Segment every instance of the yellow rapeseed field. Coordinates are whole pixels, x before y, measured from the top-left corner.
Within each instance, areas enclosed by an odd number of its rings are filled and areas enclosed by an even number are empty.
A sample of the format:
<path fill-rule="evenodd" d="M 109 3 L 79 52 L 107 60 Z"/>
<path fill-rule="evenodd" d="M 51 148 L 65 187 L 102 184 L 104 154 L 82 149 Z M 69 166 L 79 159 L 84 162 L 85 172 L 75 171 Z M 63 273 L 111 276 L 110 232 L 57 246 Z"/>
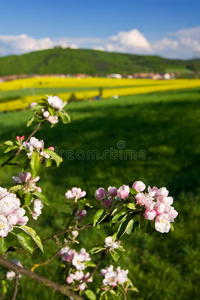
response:
<path fill-rule="evenodd" d="M 21 90 L 29 88 L 43 89 L 46 88 L 87 88 L 83 91 L 74 92 L 75 98 L 82 100 L 91 99 L 99 95 L 99 88 L 102 87 L 103 91 L 102 98 L 109 98 L 115 96 L 115 95 L 120 96 L 135 94 L 140 94 L 163 91 L 181 89 L 186 89 L 196 87 L 200 87 L 200 79 L 187 79 L 165 80 L 137 79 L 118 79 L 96 78 L 89 78 L 79 79 L 75 78 L 43 77 L 31 78 L 9 81 L 0 83 L 0 91 L 12 91 Z M 6 111 L 27 108 L 31 102 L 36 102 L 47 96 L 41 93 L 41 95 L 32 95 L 10 101 L 0 103 L 0 111 Z M 57 92 L 57 96 L 66 101 L 70 98 L 72 92 L 62 93 Z M 89 88 L 96 88 L 93 90 L 89 90 Z"/>

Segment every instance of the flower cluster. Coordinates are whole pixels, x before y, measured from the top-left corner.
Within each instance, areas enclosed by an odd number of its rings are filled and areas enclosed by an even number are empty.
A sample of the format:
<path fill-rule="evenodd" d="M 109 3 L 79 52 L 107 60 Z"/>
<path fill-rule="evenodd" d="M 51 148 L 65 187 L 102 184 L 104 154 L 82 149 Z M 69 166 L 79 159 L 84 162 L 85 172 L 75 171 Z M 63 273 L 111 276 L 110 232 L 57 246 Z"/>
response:
<path fill-rule="evenodd" d="M 78 290 L 82 291 L 85 290 L 86 286 L 86 282 L 93 282 L 92 277 L 90 277 L 90 273 L 88 271 L 85 275 L 82 271 L 77 271 L 73 274 L 74 273 L 70 273 L 66 279 L 66 282 L 69 284 L 74 283 L 74 281 L 78 281 Z"/>
<path fill-rule="evenodd" d="M 30 142 L 23 142 L 24 149 L 27 151 L 27 155 L 30 160 L 32 156 L 34 151 L 38 152 L 41 158 L 44 158 L 49 159 L 50 157 L 50 155 L 44 151 L 44 141 L 42 140 L 38 140 L 37 138 L 33 137 L 31 137 L 29 141 Z M 53 151 L 54 151 L 54 147 L 50 146 L 52 147 L 47 148 L 49 149 Z"/>
<path fill-rule="evenodd" d="M 143 187 L 138 189 L 138 194 L 135 195 L 136 202 L 140 205 L 145 207 L 145 218 L 148 220 L 154 220 L 155 218 L 155 229 L 161 233 L 165 233 L 169 232 L 170 228 L 170 222 L 174 222 L 174 219 L 178 216 L 178 212 L 176 211 L 172 205 L 173 203 L 173 198 L 168 196 L 169 195 L 169 191 L 164 187 L 163 187 L 159 189 L 158 188 L 154 186 L 153 188 L 148 187 L 148 193 L 143 193 L 144 188 L 145 190 L 145 184 Z M 135 187 L 134 186 L 137 182 L 133 184 L 133 188 Z"/>
<path fill-rule="evenodd" d="M 101 269 L 100 272 L 99 276 L 104 276 L 103 283 L 103 285 L 107 286 L 111 286 L 114 287 L 118 285 L 116 284 L 124 284 L 128 279 L 127 275 L 129 271 L 127 270 L 121 270 L 120 266 L 119 268 L 118 266 L 114 271 L 113 265 L 110 266 L 105 268 L 106 269 Z"/>
<path fill-rule="evenodd" d="M 62 258 L 62 260 L 68 262 L 66 263 L 70 263 L 79 271 L 81 271 L 85 269 L 85 261 L 90 261 L 91 259 L 89 256 L 89 255 L 84 248 L 80 248 L 82 249 L 78 252 L 76 252 L 76 250 L 68 248 L 70 247 L 65 247 L 60 250 L 59 254 Z"/>
<path fill-rule="evenodd" d="M 143 192 L 146 188 L 145 184 L 141 181 L 136 181 L 132 184 L 132 188 L 136 193 L 132 199 L 134 199 L 136 204 L 142 208 L 144 207 L 145 209 L 144 215 L 147 220 L 155 220 L 155 229 L 161 233 L 165 233 L 169 232 L 170 228 L 170 222 L 174 222 L 174 219 L 177 217 L 178 213 L 172 205 L 173 203 L 173 198 L 168 196 L 169 192 L 165 187 L 160 188 L 154 187 L 152 188 L 148 187 L 148 192 L 146 193 Z M 101 187 L 95 191 L 95 197 L 98 201 L 102 201 L 103 206 L 106 208 L 112 207 L 114 209 L 113 205 L 118 201 L 126 200 L 126 202 L 133 201 L 129 198 L 131 190 L 129 186 L 124 184 L 118 189 L 115 187 L 108 186 L 107 193 L 105 189 Z"/>
<path fill-rule="evenodd" d="M 49 96 L 45 102 L 46 105 L 43 105 L 40 111 L 41 117 L 42 115 L 43 120 L 47 121 L 52 124 L 54 124 L 58 123 L 59 119 L 58 118 L 58 112 L 63 110 L 64 106 L 68 103 L 62 101 L 58 96 Z M 36 102 L 34 102 L 30 104 L 30 108 L 33 108 L 34 110 L 34 105 L 37 109 L 38 107 Z"/>
<path fill-rule="evenodd" d="M 23 215 L 25 215 L 26 211 L 22 208 L 20 206 L 21 204 L 19 199 L 17 198 L 15 194 L 8 192 L 7 189 L 0 187 L 0 237 L 6 237 L 10 231 L 11 232 L 13 230 L 13 226 L 18 225 L 25 225 L 28 221 L 28 217 Z"/>

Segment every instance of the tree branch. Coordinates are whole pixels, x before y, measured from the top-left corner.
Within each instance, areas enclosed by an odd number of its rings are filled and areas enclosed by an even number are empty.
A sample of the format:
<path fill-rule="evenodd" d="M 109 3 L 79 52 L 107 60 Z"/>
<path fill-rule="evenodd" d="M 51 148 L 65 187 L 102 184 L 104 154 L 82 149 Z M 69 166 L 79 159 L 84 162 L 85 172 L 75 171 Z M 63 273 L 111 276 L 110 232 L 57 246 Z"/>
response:
<path fill-rule="evenodd" d="M 69 297 L 71 297 L 75 300 L 83 300 L 83 298 L 72 291 L 69 289 L 71 288 L 65 285 L 59 285 L 52 281 L 51 281 L 48 279 L 30 271 L 31 270 L 21 267 L 20 267 L 13 263 L 0 256 L 0 265 L 1 265 L 9 269 L 14 271 L 17 275 L 20 274 L 24 275 L 36 281 L 41 283 L 46 286 L 49 287 L 55 291 L 57 291 Z"/>
<path fill-rule="evenodd" d="M 16 275 L 15 284 L 14 294 L 13 295 L 12 300 L 15 300 L 17 295 L 18 289 L 19 275 Z"/>

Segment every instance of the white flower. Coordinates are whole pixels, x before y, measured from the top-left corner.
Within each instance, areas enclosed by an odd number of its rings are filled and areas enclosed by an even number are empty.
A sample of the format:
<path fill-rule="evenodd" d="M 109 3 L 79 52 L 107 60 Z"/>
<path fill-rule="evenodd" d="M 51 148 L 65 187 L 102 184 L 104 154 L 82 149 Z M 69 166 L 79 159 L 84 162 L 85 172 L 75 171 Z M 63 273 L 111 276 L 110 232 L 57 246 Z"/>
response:
<path fill-rule="evenodd" d="M 6 237 L 11 230 L 12 232 L 13 227 L 12 226 L 8 224 L 7 219 L 5 216 L 1 215 L 0 216 L 0 237 Z"/>
<path fill-rule="evenodd" d="M 53 115 L 55 116 L 50 116 L 48 117 L 48 121 L 52 124 L 58 123 L 58 119 L 57 115 Z"/>
<path fill-rule="evenodd" d="M 44 141 L 42 140 L 39 141 L 37 138 L 33 137 L 31 137 L 29 143 L 29 150 L 32 151 L 32 147 L 36 149 L 43 148 L 44 148 Z"/>
<path fill-rule="evenodd" d="M 106 237 L 105 242 L 104 248 L 105 246 L 105 248 L 114 249 L 118 248 L 120 243 L 122 242 L 118 241 L 115 242 L 115 240 L 113 240 L 112 236 L 108 236 L 110 237 Z"/>
<path fill-rule="evenodd" d="M 35 201 L 34 199 L 34 209 L 32 213 L 32 218 L 35 220 L 37 220 L 38 216 L 42 213 L 41 211 L 44 206 L 42 201 L 40 199 L 36 199 Z"/>
<path fill-rule="evenodd" d="M 8 271 L 6 274 L 6 279 L 10 281 L 14 279 L 16 275 L 14 271 Z"/>
<path fill-rule="evenodd" d="M 5 188 L 0 187 L 0 199 L 1 199 L 7 195 L 8 193 L 7 189 Z"/>
<path fill-rule="evenodd" d="M 159 215 L 157 216 L 155 222 L 155 229 L 160 232 L 162 233 L 166 233 L 169 232 L 170 228 L 170 221 L 169 216 L 165 213 L 161 215 Z"/>
<path fill-rule="evenodd" d="M 55 96 L 49 96 L 48 99 L 48 103 L 53 107 L 58 110 L 62 110 L 63 108 L 66 104 L 66 103 L 62 101 L 59 97 Z"/>

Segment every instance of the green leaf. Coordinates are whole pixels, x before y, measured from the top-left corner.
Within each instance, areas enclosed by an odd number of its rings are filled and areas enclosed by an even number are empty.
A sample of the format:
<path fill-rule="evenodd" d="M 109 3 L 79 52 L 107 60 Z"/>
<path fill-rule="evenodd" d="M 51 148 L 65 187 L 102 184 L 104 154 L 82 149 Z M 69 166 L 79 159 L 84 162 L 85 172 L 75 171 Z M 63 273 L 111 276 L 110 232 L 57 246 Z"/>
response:
<path fill-rule="evenodd" d="M 46 164 L 46 167 L 50 167 L 52 164 L 52 160 L 51 159 L 47 159 L 45 160 Z"/>
<path fill-rule="evenodd" d="M 3 152 L 6 153 L 7 153 L 14 149 L 16 149 L 16 147 L 14 146 L 10 146 Z"/>
<path fill-rule="evenodd" d="M 44 194 L 40 193 L 37 191 L 36 191 L 32 194 L 41 200 L 47 205 L 49 205 L 49 202 L 47 198 Z"/>
<path fill-rule="evenodd" d="M 174 227 L 172 223 L 170 223 L 170 228 L 172 232 L 174 231 Z"/>
<path fill-rule="evenodd" d="M 117 262 L 120 257 L 119 253 L 115 251 L 111 251 L 110 253 L 114 261 Z"/>
<path fill-rule="evenodd" d="M 122 211 L 118 213 L 112 218 L 111 223 L 116 223 L 121 221 L 126 214 L 126 212 Z"/>
<path fill-rule="evenodd" d="M 56 162 L 57 168 L 63 160 L 63 159 L 52 150 L 50 149 L 45 149 L 44 152 L 48 154 L 49 156 L 50 154 L 50 157 Z"/>
<path fill-rule="evenodd" d="M 33 172 L 33 177 L 37 177 L 36 176 L 38 173 L 41 166 L 40 163 L 40 158 L 39 153 L 34 151 L 31 156 L 31 160 L 30 162 L 31 168 Z"/>
<path fill-rule="evenodd" d="M 136 209 L 136 205 L 133 203 L 129 203 L 126 205 L 129 209 L 134 210 Z"/>
<path fill-rule="evenodd" d="M 13 141 L 9 140 L 7 142 L 6 140 L 3 144 L 7 146 L 13 146 L 14 145 Z"/>
<path fill-rule="evenodd" d="M 24 233 L 20 233 L 18 234 L 17 235 L 17 239 L 21 246 L 27 251 L 32 254 L 34 250 L 34 245 L 32 240 L 31 237 Z"/>
<path fill-rule="evenodd" d="M 131 188 L 130 187 L 130 192 L 132 195 L 136 195 L 138 193 L 135 189 Z"/>
<path fill-rule="evenodd" d="M 85 267 L 96 267 L 96 264 L 91 261 L 85 261 L 84 263 Z"/>
<path fill-rule="evenodd" d="M 94 216 L 93 221 L 93 226 L 96 226 L 99 221 L 104 214 L 104 209 L 101 209 L 97 211 Z"/>
<path fill-rule="evenodd" d="M 71 120 L 68 114 L 64 111 L 58 111 L 58 115 L 59 115 L 64 125 L 65 124 L 70 123 Z"/>
<path fill-rule="evenodd" d="M 85 294 L 89 300 L 96 300 L 96 296 L 92 290 L 85 290 Z"/>
<path fill-rule="evenodd" d="M 5 239 L 3 238 L 4 237 L 0 238 L 0 253 L 2 253 L 6 252 L 9 246 L 8 245 Z"/>
<path fill-rule="evenodd" d="M 102 251 L 106 249 L 102 247 L 93 247 L 90 251 L 91 254 L 97 253 Z"/>
<path fill-rule="evenodd" d="M 123 222 L 122 221 L 118 229 L 117 234 L 117 238 L 121 238 L 126 232 L 128 229 L 129 231 L 129 225 L 130 227 L 129 223 L 132 219 L 133 217 L 131 216 L 130 216 L 126 217 L 126 218 Z"/>
<path fill-rule="evenodd" d="M 33 197 L 32 193 L 27 193 L 25 196 L 25 203 L 23 204 L 28 205 L 30 203 L 33 198 Z"/>
<path fill-rule="evenodd" d="M 53 107 L 49 106 L 48 109 L 48 110 L 50 114 L 50 115 L 54 116 L 55 114 L 55 109 Z"/>
<path fill-rule="evenodd" d="M 29 127 L 30 127 L 33 122 L 35 118 L 33 117 L 27 122 L 26 126 Z"/>
<path fill-rule="evenodd" d="M 40 237 L 39 237 L 35 231 L 35 230 L 28 226 L 24 225 L 17 227 L 18 228 L 22 230 L 28 234 L 34 241 L 41 250 L 43 252 L 44 252 L 43 249 L 43 245 L 42 245 Z"/>
<path fill-rule="evenodd" d="M 18 191 L 22 188 L 22 185 L 16 185 L 12 187 L 11 187 L 9 191 L 9 192 L 14 193 Z"/>

